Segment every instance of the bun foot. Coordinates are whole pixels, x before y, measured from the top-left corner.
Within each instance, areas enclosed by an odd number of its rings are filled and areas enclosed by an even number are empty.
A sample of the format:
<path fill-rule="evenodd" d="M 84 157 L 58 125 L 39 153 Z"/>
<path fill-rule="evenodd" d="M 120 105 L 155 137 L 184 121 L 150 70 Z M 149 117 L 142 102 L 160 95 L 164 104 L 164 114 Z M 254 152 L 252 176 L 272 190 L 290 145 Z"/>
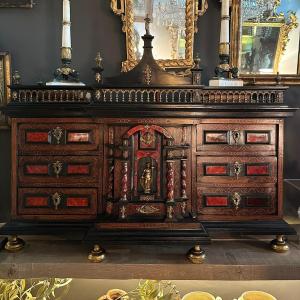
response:
<path fill-rule="evenodd" d="M 189 261 L 194 264 L 201 264 L 205 261 L 206 257 L 205 251 L 201 249 L 200 245 L 196 245 L 186 253 L 188 254 L 186 255 Z"/>
<path fill-rule="evenodd" d="M 284 236 L 285 235 L 278 235 L 275 239 L 271 241 L 271 246 L 272 250 L 278 253 L 284 253 L 288 251 L 289 251 L 289 247 Z"/>
<path fill-rule="evenodd" d="M 25 241 L 20 238 L 19 238 L 15 235 L 10 237 L 9 237 L 4 247 L 5 249 L 6 250 L 10 252 L 17 252 L 21 250 L 25 247 Z"/>
<path fill-rule="evenodd" d="M 96 263 L 101 263 L 105 258 L 105 251 L 100 245 L 96 244 L 93 249 L 88 256 L 88 260 L 91 262 Z"/>

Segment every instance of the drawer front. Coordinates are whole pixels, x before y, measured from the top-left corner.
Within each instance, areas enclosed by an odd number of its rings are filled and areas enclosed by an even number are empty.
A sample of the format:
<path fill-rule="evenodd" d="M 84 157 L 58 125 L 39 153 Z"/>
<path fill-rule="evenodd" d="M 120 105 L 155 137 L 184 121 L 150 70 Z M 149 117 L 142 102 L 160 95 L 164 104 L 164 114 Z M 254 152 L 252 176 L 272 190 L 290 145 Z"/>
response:
<path fill-rule="evenodd" d="M 74 124 L 62 123 L 54 124 L 56 123 L 38 124 L 33 123 L 31 124 L 21 124 L 19 130 L 19 153 L 30 154 L 34 152 L 34 154 L 47 152 L 51 154 L 54 152 L 74 152 L 78 153 L 78 151 L 97 151 L 99 148 L 99 129 L 96 125 L 88 124 Z"/>
<path fill-rule="evenodd" d="M 63 217 L 65 215 L 97 215 L 97 190 L 84 188 L 70 189 L 66 188 L 62 189 L 58 188 L 20 188 L 18 191 L 18 211 L 19 215 L 59 215 Z"/>
<path fill-rule="evenodd" d="M 197 182 L 211 184 L 235 184 L 239 185 L 241 184 L 248 185 L 260 183 L 271 183 L 273 184 L 277 182 L 277 157 L 203 157 L 197 156 Z"/>
<path fill-rule="evenodd" d="M 19 183 L 23 185 L 49 185 L 53 184 L 57 185 L 72 184 L 96 184 L 98 181 L 100 167 L 98 158 L 91 156 L 24 156 L 19 158 L 18 174 L 19 178 Z"/>
<path fill-rule="evenodd" d="M 275 155 L 276 145 L 276 125 L 251 125 L 247 124 L 243 125 L 237 124 L 203 124 L 197 126 L 197 151 L 207 151 L 211 155 L 219 155 L 220 153 L 224 153 L 224 155 L 242 155 L 247 155 L 252 152 L 261 152 L 262 154 Z"/>
<path fill-rule="evenodd" d="M 277 203 L 276 188 L 261 188 L 263 187 L 255 188 L 230 187 L 218 188 L 198 187 L 197 191 L 198 207 L 198 213 L 202 215 L 213 215 L 234 216 L 232 217 L 241 216 L 271 215 L 277 214 Z"/>

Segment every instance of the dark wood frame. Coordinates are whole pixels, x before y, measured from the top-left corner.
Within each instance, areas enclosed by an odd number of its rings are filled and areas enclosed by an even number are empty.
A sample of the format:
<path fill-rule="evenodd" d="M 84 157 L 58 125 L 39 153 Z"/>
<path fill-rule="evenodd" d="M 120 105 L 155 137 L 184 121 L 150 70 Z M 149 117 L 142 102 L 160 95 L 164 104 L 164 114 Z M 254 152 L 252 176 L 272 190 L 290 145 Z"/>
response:
<path fill-rule="evenodd" d="M 300 62 L 300 49 L 299 47 L 298 71 L 298 75 L 289 74 L 271 75 L 273 74 L 253 75 L 240 74 L 240 78 L 243 79 L 245 84 L 254 85 L 252 84 L 259 85 L 274 85 L 278 84 L 295 85 L 300 85 L 300 70 L 299 66 Z M 233 66 L 238 66 L 239 55 L 240 43 L 240 39 L 241 17 L 240 19 L 241 11 L 241 3 L 240 5 L 241 0 L 232 0 L 231 17 L 231 34 L 230 61 Z"/>

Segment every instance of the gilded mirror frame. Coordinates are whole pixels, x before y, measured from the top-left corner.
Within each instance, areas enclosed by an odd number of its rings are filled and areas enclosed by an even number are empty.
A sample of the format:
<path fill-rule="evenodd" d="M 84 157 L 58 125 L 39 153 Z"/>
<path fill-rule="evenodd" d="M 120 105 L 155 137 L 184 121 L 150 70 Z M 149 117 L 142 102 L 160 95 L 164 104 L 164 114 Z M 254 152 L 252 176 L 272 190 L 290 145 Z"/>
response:
<path fill-rule="evenodd" d="M 185 59 L 174 59 L 156 60 L 161 67 L 168 69 L 191 69 L 194 63 L 193 58 L 194 35 L 198 30 L 197 23 L 198 17 L 203 15 L 208 8 L 208 0 L 186 0 L 185 27 L 186 36 L 185 51 Z M 134 19 L 133 0 L 111 0 L 111 9 L 116 15 L 121 17 L 122 23 L 122 30 L 126 35 L 126 48 L 127 56 L 126 60 L 122 62 L 122 72 L 126 72 L 129 71 L 137 65 L 134 41 Z"/>
<path fill-rule="evenodd" d="M 240 74 L 239 77 L 244 80 L 244 84 L 271 85 L 277 84 L 296 85 L 300 85 L 300 44 L 299 46 L 298 55 L 298 59 L 297 74 Z M 241 40 L 241 0 L 232 0 L 231 15 L 231 31 L 230 60 L 232 65 L 238 67 L 239 63 Z M 290 32 L 297 24 L 295 20 L 291 20 L 288 24 L 283 23 L 280 31 L 278 53 L 276 53 L 275 64 L 278 63 L 279 57 L 285 49 L 286 46 L 289 40 L 288 36 Z M 245 22 L 247 23 L 252 24 L 249 22 Z"/>

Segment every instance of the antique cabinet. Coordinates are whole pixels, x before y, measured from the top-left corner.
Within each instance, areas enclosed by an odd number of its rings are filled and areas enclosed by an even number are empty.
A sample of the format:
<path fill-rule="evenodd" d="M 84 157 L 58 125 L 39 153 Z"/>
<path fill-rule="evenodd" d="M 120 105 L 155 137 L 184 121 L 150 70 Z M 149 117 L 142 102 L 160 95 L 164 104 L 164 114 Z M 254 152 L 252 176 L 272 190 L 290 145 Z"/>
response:
<path fill-rule="evenodd" d="M 100 240 L 107 238 L 134 241 L 161 240 L 198 242 L 189 253 L 191 262 L 201 262 L 204 256 L 198 243 L 208 241 L 210 233 L 273 234 L 278 236 L 273 243 L 273 250 L 285 252 L 288 248 L 283 235 L 295 233 L 283 220 L 283 149 L 284 119 L 293 115 L 295 109 L 284 105 L 284 92 L 286 88 L 282 86 L 262 87 L 209 88 L 201 85 L 201 69 L 197 60 L 189 78 L 167 73 L 159 67 L 153 58 L 151 42 L 153 38 L 148 31 L 144 37 L 144 54 L 139 64 L 131 72 L 103 80 L 101 64 L 94 69 L 98 84 L 90 87 L 72 86 L 23 86 L 19 84 L 11 87 L 12 100 L 2 111 L 11 118 L 12 130 L 12 221 L 27 222 L 20 225 L 8 225 L 3 232 L 15 234 L 30 232 L 62 232 L 63 227 L 72 231 L 79 226 L 84 226 L 88 232 L 86 238 Z M 18 249 L 23 244 L 15 237 L 9 241 L 9 249 Z M 98 261 L 103 258 L 99 245 L 94 247 L 91 258 L 98 256 Z"/>

